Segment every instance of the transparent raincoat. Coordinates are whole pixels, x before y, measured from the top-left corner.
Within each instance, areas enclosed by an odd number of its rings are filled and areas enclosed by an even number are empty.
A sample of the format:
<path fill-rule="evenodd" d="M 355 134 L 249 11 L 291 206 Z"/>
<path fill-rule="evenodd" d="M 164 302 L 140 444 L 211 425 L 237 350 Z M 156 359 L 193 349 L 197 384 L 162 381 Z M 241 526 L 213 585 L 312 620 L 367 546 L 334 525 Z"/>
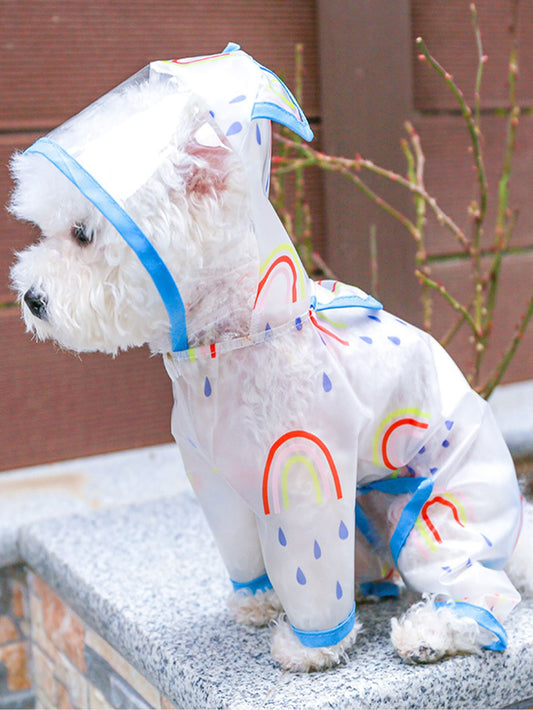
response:
<path fill-rule="evenodd" d="M 308 141 L 313 136 L 305 117 L 285 84 L 233 44 L 219 55 L 153 63 L 126 82 L 130 85 L 157 84 L 161 90 L 157 102 L 126 105 L 117 99 L 119 87 L 27 150 L 50 161 L 86 195 L 121 233 L 151 275 L 169 314 L 172 346 L 163 358 L 174 387 L 173 431 L 191 481 L 209 521 L 236 591 L 249 594 L 275 586 L 296 635 L 309 647 L 336 644 L 353 628 L 355 586 L 374 596 L 396 595 L 395 569 L 411 589 L 434 594 L 493 633 L 488 647 L 501 650 L 507 641 L 502 623 L 520 597 L 502 570 L 515 544 L 520 526 L 521 502 L 512 461 L 486 402 L 473 393 L 453 362 L 431 337 L 384 311 L 379 303 L 356 288 L 336 282 L 314 283 L 309 279 L 291 241 L 268 200 L 271 119 L 286 125 Z M 186 314 L 180 291 L 164 261 L 128 213 L 128 200 L 154 174 L 176 138 L 177 116 L 192 94 L 204 100 L 206 122 L 241 159 L 247 174 L 257 252 L 249 332 L 245 336 L 189 347 Z"/>

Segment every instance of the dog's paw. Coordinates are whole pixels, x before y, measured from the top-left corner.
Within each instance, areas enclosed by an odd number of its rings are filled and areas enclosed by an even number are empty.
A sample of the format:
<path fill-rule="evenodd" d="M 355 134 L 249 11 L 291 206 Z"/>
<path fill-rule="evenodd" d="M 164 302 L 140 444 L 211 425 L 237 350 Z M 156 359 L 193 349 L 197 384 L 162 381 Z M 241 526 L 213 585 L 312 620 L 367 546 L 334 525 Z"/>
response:
<path fill-rule="evenodd" d="M 279 618 L 274 624 L 271 648 L 271 654 L 283 669 L 293 672 L 310 672 L 327 670 L 347 660 L 347 652 L 354 644 L 361 626 L 357 620 L 353 629 L 344 639 L 337 644 L 332 646 L 314 648 L 305 646 L 300 642 L 285 619 Z"/>
<path fill-rule="evenodd" d="M 412 606 L 400 619 L 392 618 L 391 640 L 398 654 L 406 661 L 410 663 L 433 663 L 445 657 L 465 653 L 479 653 L 481 648 L 481 637 L 480 628 L 474 620 L 466 617 L 460 618 L 449 608 L 444 606 L 436 608 L 432 600 L 428 599 Z"/>
<path fill-rule="evenodd" d="M 232 615 L 238 623 L 259 627 L 266 626 L 269 622 L 278 617 L 283 610 L 281 603 L 276 593 L 273 589 L 263 591 L 259 591 L 254 594 L 241 592 L 236 592 L 231 595 L 227 601 L 228 606 Z"/>

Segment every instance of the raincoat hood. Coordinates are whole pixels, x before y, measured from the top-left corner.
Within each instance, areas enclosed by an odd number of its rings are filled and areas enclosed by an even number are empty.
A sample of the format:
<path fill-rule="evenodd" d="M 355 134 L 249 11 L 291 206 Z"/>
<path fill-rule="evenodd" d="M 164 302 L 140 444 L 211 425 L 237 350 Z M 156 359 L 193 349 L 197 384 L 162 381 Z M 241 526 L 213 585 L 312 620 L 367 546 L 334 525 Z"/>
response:
<path fill-rule="evenodd" d="M 307 141 L 314 137 L 306 118 L 292 94 L 278 77 L 232 43 L 220 54 L 177 60 L 153 62 L 27 149 L 26 154 L 40 154 L 57 167 L 109 220 L 135 252 L 155 283 L 169 316 L 173 352 L 188 348 L 186 315 L 180 289 L 160 255 L 129 213 L 126 203 L 153 175 L 177 143 L 180 117 L 190 101 L 201 101 L 205 106 L 205 120 L 196 131 L 195 138 L 202 146 L 228 146 L 240 156 L 247 172 L 253 221 L 261 267 L 256 305 L 258 311 L 265 308 L 266 300 L 275 301 L 274 291 L 267 285 L 272 267 L 285 274 L 286 289 L 290 303 L 309 300 L 306 274 L 294 248 L 268 200 L 271 147 L 270 120 L 286 125 Z"/>

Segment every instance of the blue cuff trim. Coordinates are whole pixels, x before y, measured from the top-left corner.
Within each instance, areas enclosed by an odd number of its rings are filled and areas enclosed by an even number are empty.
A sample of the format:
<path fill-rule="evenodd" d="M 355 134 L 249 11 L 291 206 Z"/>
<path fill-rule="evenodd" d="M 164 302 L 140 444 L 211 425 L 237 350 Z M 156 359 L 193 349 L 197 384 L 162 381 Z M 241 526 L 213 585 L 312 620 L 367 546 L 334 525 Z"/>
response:
<path fill-rule="evenodd" d="M 396 566 L 398 565 L 398 559 L 401 551 L 419 515 L 422 508 L 430 496 L 433 488 L 433 481 L 428 478 L 415 478 L 411 479 L 392 479 L 391 482 L 405 480 L 416 481 L 417 485 L 416 489 L 412 497 L 406 505 L 399 520 L 396 528 L 391 538 L 390 545 L 391 552 Z"/>
<path fill-rule="evenodd" d="M 265 574 L 250 581 L 242 583 L 231 580 L 232 585 L 235 592 L 246 591 L 254 594 L 259 591 L 265 591 L 272 589 L 272 585 L 267 574 Z"/>
<path fill-rule="evenodd" d="M 360 592 L 365 596 L 372 596 L 380 598 L 390 597 L 399 598 L 399 587 L 395 583 L 382 581 L 380 582 L 371 582 L 363 583 L 359 585 Z"/>
<path fill-rule="evenodd" d="M 291 625 L 292 630 L 303 645 L 309 647 L 316 647 L 331 646 L 338 643 L 347 636 L 349 632 L 353 629 L 355 621 L 356 607 L 355 602 L 353 608 L 345 620 L 333 628 L 325 631 L 307 631 L 298 629 Z"/>
<path fill-rule="evenodd" d="M 466 602 L 458 601 L 454 602 L 437 602 L 435 606 L 450 606 L 458 617 L 469 617 L 473 619 L 482 627 L 494 634 L 497 640 L 483 647 L 487 649 L 495 651 L 504 651 L 507 647 L 507 642 L 508 638 L 505 629 L 489 610 Z"/>
<path fill-rule="evenodd" d="M 163 301 L 170 320 L 172 344 L 173 351 L 186 350 L 188 346 L 186 328 L 185 308 L 178 288 L 171 274 L 152 244 L 131 217 L 123 208 L 73 157 L 54 141 L 45 137 L 38 140 L 24 152 L 40 154 L 47 159 L 91 201 L 117 230 L 128 244 L 132 248 L 151 277 Z"/>

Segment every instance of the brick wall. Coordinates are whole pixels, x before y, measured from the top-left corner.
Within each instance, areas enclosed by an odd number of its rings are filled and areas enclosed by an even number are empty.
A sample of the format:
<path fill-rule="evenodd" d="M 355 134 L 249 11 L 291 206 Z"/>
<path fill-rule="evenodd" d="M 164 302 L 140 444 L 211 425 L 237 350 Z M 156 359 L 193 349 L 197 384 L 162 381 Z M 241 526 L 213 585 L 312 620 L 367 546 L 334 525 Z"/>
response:
<path fill-rule="evenodd" d="M 102 638 L 84 623 L 39 577 L 19 566 L 0 569 L 0 709 L 30 708 L 36 706 L 43 709 L 152 708 L 170 709 L 175 706 L 165 697 Z"/>
<path fill-rule="evenodd" d="M 26 708 L 33 707 L 34 694 L 32 688 L 29 658 L 30 643 L 29 612 L 29 602 L 26 575 L 22 567 L 12 567 L 0 569 L 0 708 Z"/>

